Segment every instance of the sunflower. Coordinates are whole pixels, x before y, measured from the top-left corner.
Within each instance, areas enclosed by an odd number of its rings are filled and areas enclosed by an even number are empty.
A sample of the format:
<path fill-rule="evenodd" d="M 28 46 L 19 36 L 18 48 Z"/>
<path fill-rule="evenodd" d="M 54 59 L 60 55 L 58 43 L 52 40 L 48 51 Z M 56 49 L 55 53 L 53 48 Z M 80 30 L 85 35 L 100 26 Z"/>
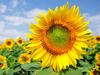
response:
<path fill-rule="evenodd" d="M 29 47 L 25 46 L 23 48 L 25 51 L 26 52 L 31 55 L 31 53 L 32 55 L 34 51 L 34 47 L 33 49 Z"/>
<path fill-rule="evenodd" d="M 14 45 L 14 40 L 12 39 L 6 39 L 4 42 L 4 46 L 7 48 L 12 48 Z"/>
<path fill-rule="evenodd" d="M 24 53 L 20 55 L 18 61 L 20 64 L 30 63 L 31 61 L 30 55 L 26 53 Z"/>
<path fill-rule="evenodd" d="M 88 47 L 92 47 L 95 48 L 96 46 L 96 42 L 97 44 L 96 39 L 95 37 L 92 37 L 87 40 Z"/>
<path fill-rule="evenodd" d="M 6 58 L 5 56 L 0 55 L 0 68 L 3 69 L 7 67 Z"/>
<path fill-rule="evenodd" d="M 93 70 L 90 72 L 90 75 L 99 75 L 100 73 L 99 71 Z"/>
<path fill-rule="evenodd" d="M 99 61 L 100 63 L 100 53 L 97 53 L 95 57 L 96 61 Z"/>
<path fill-rule="evenodd" d="M 35 36 L 32 34 L 28 34 L 28 39 L 29 37 L 28 43 L 34 42 L 35 41 L 37 37 L 36 38 L 32 38 Z"/>
<path fill-rule="evenodd" d="M 96 67 L 90 70 L 90 74 L 88 75 L 100 75 L 100 68 L 96 66 Z"/>
<path fill-rule="evenodd" d="M 96 39 L 97 43 L 100 43 L 100 36 L 96 36 Z"/>
<path fill-rule="evenodd" d="M 0 52 L 3 48 L 3 44 L 0 44 Z"/>
<path fill-rule="evenodd" d="M 37 22 L 37 24 L 31 24 L 30 29 L 32 33 L 29 34 L 28 37 L 32 37 L 34 41 L 30 42 L 30 45 L 29 43 L 28 47 L 32 47 L 36 48 L 36 49 L 33 54 L 34 60 L 40 60 L 42 61 L 41 65 L 43 68 L 46 67 L 50 66 L 56 71 L 62 71 L 60 70 L 65 69 L 70 65 L 76 67 L 77 62 L 76 59 L 80 59 L 82 58 L 81 54 L 84 54 L 84 52 L 83 48 L 87 48 L 88 47 L 86 41 L 90 36 L 91 38 L 91 31 L 86 29 L 88 29 L 88 28 L 87 24 L 90 22 L 86 21 L 85 23 L 84 18 L 84 17 L 80 15 L 79 11 L 79 7 L 73 6 L 69 9 L 68 6 L 68 2 L 66 5 L 59 7 L 61 8 L 56 7 L 54 10 L 50 9 L 48 11 L 45 15 L 45 13 L 40 14 L 39 16 L 35 18 Z"/>
<path fill-rule="evenodd" d="M 20 46 L 24 44 L 24 40 L 20 37 L 16 39 L 17 46 L 18 45 Z"/>

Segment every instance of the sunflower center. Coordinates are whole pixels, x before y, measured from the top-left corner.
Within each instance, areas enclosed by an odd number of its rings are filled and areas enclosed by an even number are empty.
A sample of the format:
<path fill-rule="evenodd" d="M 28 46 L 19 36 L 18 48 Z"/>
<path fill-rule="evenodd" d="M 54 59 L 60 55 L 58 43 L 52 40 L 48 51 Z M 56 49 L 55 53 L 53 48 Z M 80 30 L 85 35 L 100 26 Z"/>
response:
<path fill-rule="evenodd" d="M 25 62 L 29 59 L 27 57 L 23 56 L 23 61 Z"/>
<path fill-rule="evenodd" d="M 20 45 L 22 42 L 22 40 L 19 40 Z"/>
<path fill-rule="evenodd" d="M 98 40 L 96 41 L 100 41 L 100 37 L 95 38 Z"/>
<path fill-rule="evenodd" d="M 93 70 L 93 75 L 99 75 L 100 73 L 100 71 L 95 70 L 94 72 Z"/>
<path fill-rule="evenodd" d="M 4 66 L 2 65 L 4 64 L 0 64 L 0 67 Z"/>
<path fill-rule="evenodd" d="M 30 41 L 34 39 L 30 38 L 29 41 L 30 39 Z"/>
<path fill-rule="evenodd" d="M 50 42 L 53 46 L 61 47 L 65 47 L 66 45 L 67 44 L 68 44 L 70 38 L 70 34 L 69 30 L 61 25 L 59 25 L 55 24 L 57 25 L 52 25 L 52 28 L 51 26 L 47 32 L 47 37 Z"/>
<path fill-rule="evenodd" d="M 8 40 L 7 45 L 11 45 L 11 42 L 9 41 Z"/>
<path fill-rule="evenodd" d="M 3 64 L 0 60 L 0 67 L 4 66 L 3 65 Z"/>

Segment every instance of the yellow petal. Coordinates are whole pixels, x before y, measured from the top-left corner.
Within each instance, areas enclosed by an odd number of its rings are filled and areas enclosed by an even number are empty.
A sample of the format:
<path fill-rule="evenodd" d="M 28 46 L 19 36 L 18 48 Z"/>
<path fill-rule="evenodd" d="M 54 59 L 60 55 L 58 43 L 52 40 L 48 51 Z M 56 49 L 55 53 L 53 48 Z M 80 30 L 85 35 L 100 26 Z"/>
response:
<path fill-rule="evenodd" d="M 88 46 L 85 42 L 77 41 L 76 41 L 74 45 L 76 46 L 74 47 L 82 47 L 87 48 Z"/>
<path fill-rule="evenodd" d="M 52 56 L 48 51 L 44 56 L 42 60 L 42 66 L 43 68 L 49 65 L 50 65 L 51 60 L 52 58 Z"/>
<path fill-rule="evenodd" d="M 56 7 L 54 11 L 54 12 L 58 12 L 58 7 Z"/>
<path fill-rule="evenodd" d="M 75 16 L 78 17 L 80 16 L 79 11 L 79 7 L 77 7 L 75 11 Z"/>
<path fill-rule="evenodd" d="M 86 42 L 87 39 L 83 38 L 76 38 L 76 41 L 80 41 L 83 42 L 81 41 Z"/>
<path fill-rule="evenodd" d="M 54 55 L 52 58 L 52 63 L 51 63 L 54 70 L 55 72 L 57 69 L 57 63 L 58 65 L 56 57 Z"/>
<path fill-rule="evenodd" d="M 79 52 L 82 54 L 83 54 L 87 53 L 83 50 L 82 51 L 81 45 L 80 47 L 77 43 L 75 46 L 74 44 L 74 48 Z"/>
<path fill-rule="evenodd" d="M 40 28 L 38 26 L 34 24 L 30 24 L 30 31 L 34 33 L 40 33 Z"/>
<path fill-rule="evenodd" d="M 70 54 L 72 58 L 79 59 L 79 55 L 78 54 L 73 47 L 71 51 L 69 51 L 69 55 Z"/>
<path fill-rule="evenodd" d="M 70 7 L 70 10 L 69 15 L 72 16 L 73 16 L 75 11 L 76 7 L 74 4 L 71 9 Z"/>
<path fill-rule="evenodd" d="M 90 34 L 92 33 L 91 30 L 87 30 L 76 34 L 78 36 L 80 36 Z"/>
<path fill-rule="evenodd" d="M 78 38 L 83 38 L 87 40 L 88 39 L 94 36 L 91 34 L 89 35 L 78 36 Z"/>
<path fill-rule="evenodd" d="M 88 28 L 87 24 L 88 26 L 89 22 L 89 21 L 85 22 L 78 27 L 77 28 L 78 33 L 79 32 L 86 31 Z"/>
<path fill-rule="evenodd" d="M 67 9 L 69 8 L 69 3 L 67 2 L 65 6 L 66 6 L 66 10 Z"/>
<path fill-rule="evenodd" d="M 38 17 L 34 17 L 34 18 L 36 21 L 37 22 L 41 21 L 40 20 Z"/>
<path fill-rule="evenodd" d="M 57 57 L 57 64 L 58 62 L 57 70 L 59 73 L 60 69 L 61 71 L 63 67 L 61 57 L 59 54 Z"/>
<path fill-rule="evenodd" d="M 85 17 L 83 16 L 78 18 L 76 18 L 78 19 L 73 22 L 73 25 L 77 25 L 74 27 L 76 28 L 80 26 L 81 23 L 82 25 L 82 21 L 83 22 Z"/>
<path fill-rule="evenodd" d="M 67 58 L 66 59 L 68 63 L 68 66 L 73 64 L 73 63 L 70 58 L 67 52 L 66 56 Z"/>
<path fill-rule="evenodd" d="M 63 67 L 63 69 L 66 69 L 66 67 L 68 64 L 66 58 L 66 54 L 62 54 L 60 58 L 61 58 L 62 63 Z"/>
<path fill-rule="evenodd" d="M 38 39 L 36 40 L 42 39 L 39 37 L 42 37 L 38 34 L 26 34 L 28 38 L 32 38 L 33 40 Z"/>
<path fill-rule="evenodd" d="M 73 65 L 75 68 L 77 63 L 77 62 L 75 58 L 72 57 L 69 53 L 68 51 L 68 55 L 72 66 Z"/>
<path fill-rule="evenodd" d="M 36 60 L 41 59 L 39 58 L 43 57 L 46 52 L 46 50 L 42 48 L 40 49 L 39 50 L 39 51 L 34 52 L 33 55 L 33 59 Z"/>
<path fill-rule="evenodd" d="M 34 42 L 28 45 L 27 47 L 36 47 L 42 44 L 42 42 L 37 41 L 35 42 L 34 40 Z"/>

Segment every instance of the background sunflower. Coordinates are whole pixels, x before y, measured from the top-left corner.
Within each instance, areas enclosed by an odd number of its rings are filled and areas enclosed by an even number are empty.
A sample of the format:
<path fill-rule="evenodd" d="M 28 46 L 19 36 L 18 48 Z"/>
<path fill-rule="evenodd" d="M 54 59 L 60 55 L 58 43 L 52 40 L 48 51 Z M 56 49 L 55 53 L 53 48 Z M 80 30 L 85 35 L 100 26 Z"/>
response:
<path fill-rule="evenodd" d="M 6 39 L 4 42 L 4 46 L 7 48 L 12 48 L 13 47 L 15 42 L 14 41 L 13 39 Z"/>
<path fill-rule="evenodd" d="M 24 39 L 23 39 L 20 37 L 16 39 L 17 46 L 18 45 L 20 46 L 24 44 Z"/>
<path fill-rule="evenodd" d="M 20 55 L 18 61 L 20 64 L 30 63 L 31 61 L 30 55 L 26 53 L 24 53 Z"/>
<path fill-rule="evenodd" d="M 1 55 L 0 56 L 0 69 L 3 69 L 7 67 L 6 57 Z"/>
<path fill-rule="evenodd" d="M 100 43 L 100 36 L 96 36 L 97 43 Z"/>

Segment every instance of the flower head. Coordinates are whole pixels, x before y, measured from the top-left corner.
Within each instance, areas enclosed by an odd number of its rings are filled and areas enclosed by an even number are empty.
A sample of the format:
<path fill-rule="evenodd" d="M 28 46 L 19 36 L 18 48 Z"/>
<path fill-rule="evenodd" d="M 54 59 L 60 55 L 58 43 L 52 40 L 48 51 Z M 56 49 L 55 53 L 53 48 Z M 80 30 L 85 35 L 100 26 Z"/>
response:
<path fill-rule="evenodd" d="M 79 7 L 73 6 L 69 9 L 68 6 L 68 2 L 66 5 L 59 7 L 61 8 L 56 7 L 55 10 L 49 9 L 49 11 L 45 14 L 43 13 L 39 15 L 40 16 L 36 18 L 37 24 L 31 24 L 30 30 L 34 33 L 28 35 L 29 39 L 31 37 L 33 41 L 32 40 L 28 46 L 29 47 L 36 48 L 35 52 L 33 54 L 34 60 L 42 60 L 42 62 L 41 64 L 43 68 L 49 66 L 51 66 L 55 71 L 59 71 L 63 69 L 67 69 L 65 68 L 69 66 L 69 65 L 73 65 L 75 67 L 77 63 L 76 59 L 80 59 L 82 58 L 81 54 L 82 54 L 85 52 L 81 49 L 87 47 L 86 41 L 91 35 L 90 36 L 91 31 L 87 30 L 88 28 L 87 23 L 88 25 L 88 21 L 85 22 L 84 19 L 84 17 L 80 15 L 79 11 Z"/>
<path fill-rule="evenodd" d="M 3 48 L 3 44 L 0 44 L 0 52 Z"/>
<path fill-rule="evenodd" d="M 96 61 L 99 61 L 100 63 L 100 53 L 97 53 L 95 57 Z"/>
<path fill-rule="evenodd" d="M 24 40 L 20 37 L 16 39 L 17 46 L 18 45 L 20 46 L 24 44 Z"/>
<path fill-rule="evenodd" d="M 26 52 L 31 55 L 33 54 L 34 50 L 34 48 L 26 47 L 28 46 L 23 46 L 23 48 L 25 51 Z"/>
<path fill-rule="evenodd" d="M 23 55 L 22 53 L 19 57 L 18 62 L 22 64 L 29 63 L 31 62 L 31 59 L 29 54 L 25 53 Z"/>
<path fill-rule="evenodd" d="M 91 70 L 89 75 L 99 75 L 100 73 L 100 69 L 98 68 L 95 68 L 91 69 Z"/>
<path fill-rule="evenodd" d="M 6 39 L 4 42 L 4 46 L 7 48 L 12 48 L 14 45 L 14 40 L 12 39 Z"/>
<path fill-rule="evenodd" d="M 92 36 L 92 37 L 87 40 L 87 43 L 89 47 L 91 47 L 95 48 L 96 46 L 96 42 L 97 44 L 96 39 L 96 38 Z"/>
<path fill-rule="evenodd" d="M 97 43 L 100 43 L 100 36 L 96 36 L 96 39 Z"/>
<path fill-rule="evenodd" d="M 0 68 L 3 69 L 7 67 L 6 58 L 5 56 L 0 55 Z"/>

